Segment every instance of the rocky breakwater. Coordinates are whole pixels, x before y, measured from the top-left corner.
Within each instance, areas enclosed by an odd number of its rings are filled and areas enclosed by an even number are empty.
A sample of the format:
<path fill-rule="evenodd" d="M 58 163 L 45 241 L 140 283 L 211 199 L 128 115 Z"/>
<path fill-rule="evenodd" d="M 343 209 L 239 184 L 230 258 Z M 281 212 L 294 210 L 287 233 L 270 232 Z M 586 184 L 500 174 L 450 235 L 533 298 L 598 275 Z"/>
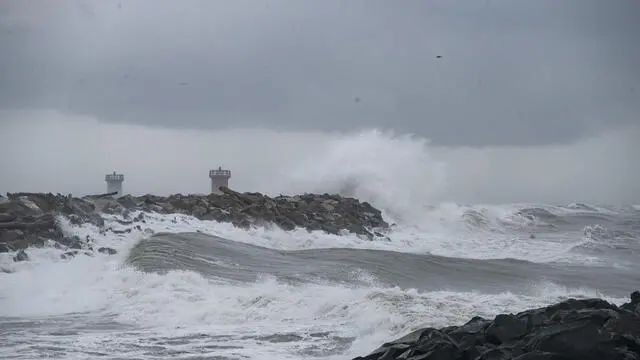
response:
<path fill-rule="evenodd" d="M 353 360 L 507 360 L 625 360 L 640 359 L 640 292 L 636 291 L 631 294 L 631 301 L 619 307 L 600 299 L 591 299 L 581 300 L 571 299 L 543 308 L 530 310 L 515 314 L 501 314 L 491 320 L 475 317 L 462 326 L 453 326 L 440 329 L 428 328 L 417 330 L 397 340 L 385 344 L 368 355 Z"/>
<path fill-rule="evenodd" d="M 126 233 L 136 228 L 141 231 L 145 220 L 144 212 L 153 212 L 165 214 L 179 213 L 193 216 L 199 219 L 233 223 L 236 227 L 247 228 L 254 226 L 277 226 L 287 231 L 299 228 L 324 231 L 331 234 L 354 233 L 372 239 L 383 237 L 389 225 L 383 218 L 380 211 L 369 204 L 356 199 L 327 194 L 309 194 L 271 197 L 258 193 L 240 193 L 224 188 L 221 195 L 173 195 L 166 197 L 150 195 L 113 198 L 107 194 L 77 198 L 72 196 L 37 193 L 10 193 L 5 197 L 0 197 L 0 252 L 16 252 L 13 260 L 20 261 L 29 259 L 24 249 L 30 246 L 43 246 L 48 244 L 63 249 L 63 257 L 73 256 L 81 251 L 90 256 L 94 250 L 93 240 L 89 238 L 83 239 L 63 232 L 60 226 L 60 216 L 68 218 L 71 224 L 78 225 L 89 223 L 99 227 L 101 232 Z M 120 225 L 129 226 L 123 230 L 105 226 L 104 214 L 121 214 Z M 111 254 L 115 253 L 115 249 L 99 248 L 95 251 Z M 130 215 L 135 211 L 142 211 L 134 217 Z"/>
<path fill-rule="evenodd" d="M 58 217 L 63 216 L 67 217 L 71 223 L 76 225 L 90 223 L 100 227 L 104 226 L 104 219 L 95 212 L 96 208 L 92 202 L 70 196 L 39 193 L 8 193 L 6 197 L 0 197 L 0 252 L 16 252 L 13 260 L 18 261 L 28 260 L 28 254 L 23 250 L 30 246 L 43 246 L 48 244 L 58 248 L 64 250 L 63 257 L 73 256 L 83 249 L 88 255 L 94 251 L 91 238 L 82 239 L 77 236 L 70 236 L 61 229 Z M 114 253 L 114 249 L 98 248 L 98 252 Z"/>
<path fill-rule="evenodd" d="M 181 213 L 193 216 L 201 220 L 211 220 L 231 223 L 240 228 L 248 228 L 252 226 L 270 226 L 275 225 L 287 231 L 297 228 L 303 228 L 309 231 L 319 230 L 332 234 L 352 233 L 371 238 L 384 237 L 384 232 L 389 229 L 389 224 L 384 220 L 380 211 L 368 203 L 352 198 L 328 194 L 310 194 L 270 197 L 260 193 L 250 192 L 241 193 L 222 187 L 223 194 L 197 195 L 184 195 L 178 194 L 165 197 L 146 195 L 138 197 L 126 196 L 120 198 L 115 202 L 106 202 L 101 209 L 107 213 L 125 213 L 133 209 L 167 214 L 174 213 Z"/>

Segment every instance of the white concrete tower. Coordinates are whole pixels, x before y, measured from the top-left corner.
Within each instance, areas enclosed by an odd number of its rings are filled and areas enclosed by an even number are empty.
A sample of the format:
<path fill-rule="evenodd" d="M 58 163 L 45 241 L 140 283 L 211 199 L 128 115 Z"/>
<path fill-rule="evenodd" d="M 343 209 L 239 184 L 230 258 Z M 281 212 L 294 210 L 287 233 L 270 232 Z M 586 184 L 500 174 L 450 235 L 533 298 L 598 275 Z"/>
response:
<path fill-rule="evenodd" d="M 117 192 L 117 195 L 122 195 L 122 184 L 124 180 L 124 175 L 122 174 L 118 174 L 117 175 L 115 171 L 111 174 L 109 174 L 105 175 L 105 180 L 107 183 L 107 193 L 110 193 Z"/>
<path fill-rule="evenodd" d="M 225 170 L 220 167 L 217 169 L 209 171 L 209 176 L 211 180 L 211 194 L 222 194 L 219 187 L 228 187 L 228 182 L 231 175 L 231 170 Z"/>

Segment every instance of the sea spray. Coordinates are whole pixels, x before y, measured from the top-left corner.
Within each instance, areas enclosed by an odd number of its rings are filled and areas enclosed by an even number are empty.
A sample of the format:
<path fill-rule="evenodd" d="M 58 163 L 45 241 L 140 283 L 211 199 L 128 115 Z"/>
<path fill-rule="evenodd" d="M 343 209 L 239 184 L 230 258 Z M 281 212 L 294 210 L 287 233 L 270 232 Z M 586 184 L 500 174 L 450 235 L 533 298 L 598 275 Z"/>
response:
<path fill-rule="evenodd" d="M 373 129 L 350 134 L 341 135 L 329 140 L 313 154 L 292 169 L 288 181 L 287 191 L 297 191 L 338 193 L 371 202 L 393 221 L 409 224 L 419 223 L 424 214 L 425 206 L 433 204 L 435 196 L 445 190 L 446 181 L 445 164 L 433 159 L 428 148 L 428 140 L 414 135 L 398 135 L 391 131 Z"/>

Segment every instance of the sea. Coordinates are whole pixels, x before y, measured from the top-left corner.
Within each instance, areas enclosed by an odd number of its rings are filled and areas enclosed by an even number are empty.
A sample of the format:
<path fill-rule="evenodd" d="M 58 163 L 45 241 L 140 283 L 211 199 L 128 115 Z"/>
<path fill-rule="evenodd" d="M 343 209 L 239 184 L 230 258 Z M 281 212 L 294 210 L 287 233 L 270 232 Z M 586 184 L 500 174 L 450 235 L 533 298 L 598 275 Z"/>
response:
<path fill-rule="evenodd" d="M 340 236 L 302 230 L 287 232 L 274 228 L 237 229 L 230 224 L 198 220 L 187 215 L 147 213 L 140 228 L 122 224 L 118 215 L 105 215 L 107 227 L 131 232 L 102 232 L 91 225 L 75 226 L 60 218 L 64 231 L 118 250 L 116 255 L 79 256 L 64 260 L 55 248 L 29 249 L 30 261 L 14 262 L 9 254 L 0 254 L 0 359 L 193 359 L 348 359 L 368 353 L 383 343 L 421 327 L 439 327 L 462 324 L 474 316 L 488 317 L 547 305 L 569 298 L 600 297 L 617 304 L 626 302 L 631 291 L 640 287 L 640 206 L 599 206 L 579 203 L 555 205 L 525 204 L 466 206 L 448 204 L 425 206 L 419 223 L 396 223 L 386 239 L 372 241 L 352 235 Z"/>
<path fill-rule="evenodd" d="M 62 359 L 149 360 L 153 359 L 226 360 L 351 359 L 418 328 L 463 324 L 476 315 L 486 317 L 540 307 L 570 298 L 600 297 L 618 305 L 628 301 L 629 293 L 640 288 L 640 206 L 563 203 L 465 204 L 446 201 L 447 173 L 447 165 L 434 160 L 424 139 L 368 131 L 336 138 L 299 159 L 289 159 L 293 151 L 278 153 L 278 158 L 293 165 L 275 177 L 272 168 L 260 174 L 260 184 L 275 184 L 266 194 L 337 193 L 372 203 L 392 226 L 386 238 L 371 240 L 353 235 L 335 235 L 298 229 L 288 232 L 274 227 L 243 230 L 226 223 L 204 221 L 182 214 L 144 213 L 145 222 L 127 225 L 119 215 L 104 215 L 108 232 L 90 225 L 74 226 L 64 218 L 58 218 L 65 233 L 91 239 L 95 246 L 117 249 L 117 255 L 98 254 L 61 259 L 61 250 L 51 247 L 27 250 L 30 261 L 13 262 L 13 254 L 0 254 L 0 359 Z M 253 178 L 237 167 L 237 183 Z M 482 182 L 489 168 L 468 182 Z"/>

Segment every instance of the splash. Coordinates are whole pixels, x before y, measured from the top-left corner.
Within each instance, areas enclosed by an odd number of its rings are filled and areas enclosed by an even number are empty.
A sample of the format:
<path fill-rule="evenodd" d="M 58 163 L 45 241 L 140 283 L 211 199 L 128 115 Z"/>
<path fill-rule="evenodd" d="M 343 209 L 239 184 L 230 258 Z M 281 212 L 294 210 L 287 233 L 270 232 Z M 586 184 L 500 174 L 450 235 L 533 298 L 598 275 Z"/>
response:
<path fill-rule="evenodd" d="M 291 171 L 288 187 L 292 193 L 299 191 L 338 193 L 345 196 L 352 196 L 371 203 L 382 210 L 387 216 L 398 222 L 408 222 L 417 221 L 429 203 L 433 203 L 435 197 L 443 191 L 446 185 L 445 164 L 434 160 L 430 154 L 427 140 L 413 135 L 397 135 L 393 132 L 371 129 L 330 139 L 326 144 Z"/>

